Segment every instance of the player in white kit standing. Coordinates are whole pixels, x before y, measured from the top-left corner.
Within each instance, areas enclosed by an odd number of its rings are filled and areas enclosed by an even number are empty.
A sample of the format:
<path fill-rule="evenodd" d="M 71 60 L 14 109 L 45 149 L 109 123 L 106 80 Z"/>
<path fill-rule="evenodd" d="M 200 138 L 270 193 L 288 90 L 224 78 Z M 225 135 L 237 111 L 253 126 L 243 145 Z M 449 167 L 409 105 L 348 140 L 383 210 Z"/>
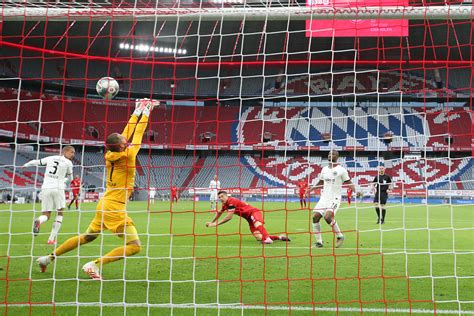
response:
<path fill-rule="evenodd" d="M 335 219 L 335 216 L 340 205 L 341 201 L 342 186 L 347 185 L 355 194 L 355 187 L 351 181 L 347 170 L 336 162 L 339 157 L 339 153 L 333 149 L 328 155 L 329 165 L 324 167 L 321 172 L 318 183 L 312 188 L 322 187 L 322 191 L 320 199 L 313 210 L 313 231 L 316 235 L 316 242 L 314 246 L 318 248 L 323 248 L 323 243 L 321 231 L 320 221 L 323 216 L 325 220 L 333 229 L 333 231 L 336 235 L 336 248 L 340 247 L 344 241 L 344 237 Z"/>
<path fill-rule="evenodd" d="M 210 196 L 211 210 L 212 211 L 217 211 L 218 205 L 218 191 L 220 191 L 221 187 L 220 181 L 218 179 L 217 175 L 214 175 L 214 176 L 213 180 L 210 181 L 209 188 L 211 192 Z"/>
<path fill-rule="evenodd" d="M 73 169 L 72 159 L 75 157 L 75 149 L 71 146 L 65 146 L 62 151 L 62 155 L 51 156 L 36 160 L 32 160 L 23 165 L 23 167 L 38 166 L 46 166 L 44 178 L 40 194 L 42 213 L 39 217 L 34 220 L 33 228 L 33 232 L 36 237 L 39 233 L 41 224 L 49 220 L 52 211 L 56 209 L 57 213 L 56 219 L 52 226 L 52 230 L 48 240 L 48 244 L 56 244 L 56 238 L 61 226 L 63 218 L 63 210 L 66 206 L 65 194 L 66 182 L 72 181 Z"/>
<path fill-rule="evenodd" d="M 155 203 L 156 191 L 157 191 L 155 187 L 150 187 L 149 190 L 149 196 L 150 204 L 154 204 Z"/>

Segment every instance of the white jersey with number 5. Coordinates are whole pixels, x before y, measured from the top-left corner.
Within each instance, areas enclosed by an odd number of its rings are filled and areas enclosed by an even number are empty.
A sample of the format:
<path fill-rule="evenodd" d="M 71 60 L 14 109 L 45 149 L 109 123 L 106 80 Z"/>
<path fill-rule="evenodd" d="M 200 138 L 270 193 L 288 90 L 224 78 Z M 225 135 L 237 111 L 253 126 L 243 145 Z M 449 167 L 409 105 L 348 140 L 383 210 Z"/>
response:
<path fill-rule="evenodd" d="M 42 189 L 65 189 L 65 183 L 66 179 L 71 181 L 73 170 L 73 165 L 71 161 L 63 156 L 50 156 L 39 160 L 41 166 L 47 166 L 44 175 L 44 179 Z"/>
<path fill-rule="evenodd" d="M 350 178 L 348 172 L 344 167 L 338 165 L 331 168 L 329 166 L 325 166 L 322 170 L 319 179 L 324 182 L 322 191 L 321 195 L 321 199 L 327 200 L 331 200 L 337 198 L 341 199 L 342 189 L 343 183 L 351 179 Z"/>
<path fill-rule="evenodd" d="M 33 160 L 26 163 L 23 167 L 38 166 L 46 166 L 40 197 L 42 202 L 42 212 L 57 210 L 65 208 L 65 183 L 66 179 L 71 182 L 72 178 L 73 166 L 71 161 L 63 156 L 51 156 L 37 160 Z"/>

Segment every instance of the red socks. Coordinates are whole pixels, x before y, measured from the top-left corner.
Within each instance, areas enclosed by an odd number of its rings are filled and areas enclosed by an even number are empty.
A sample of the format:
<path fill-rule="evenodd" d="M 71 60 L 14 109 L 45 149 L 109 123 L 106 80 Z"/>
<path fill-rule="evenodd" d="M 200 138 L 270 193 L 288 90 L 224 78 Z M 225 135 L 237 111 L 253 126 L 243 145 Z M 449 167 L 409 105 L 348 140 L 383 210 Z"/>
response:
<path fill-rule="evenodd" d="M 261 232 L 262 237 L 263 242 L 265 240 L 269 237 L 270 237 L 268 233 L 263 225 L 258 226 L 260 227 L 256 227 L 257 231 Z"/>

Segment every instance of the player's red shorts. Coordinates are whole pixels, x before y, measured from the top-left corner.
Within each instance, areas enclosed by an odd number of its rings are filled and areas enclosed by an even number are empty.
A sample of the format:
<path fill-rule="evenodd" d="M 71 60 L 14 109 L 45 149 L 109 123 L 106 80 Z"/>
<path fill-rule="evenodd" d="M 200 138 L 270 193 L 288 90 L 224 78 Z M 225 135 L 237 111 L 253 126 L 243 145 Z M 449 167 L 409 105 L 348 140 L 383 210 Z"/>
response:
<path fill-rule="evenodd" d="M 173 194 L 172 197 L 172 199 L 176 199 L 179 197 L 177 195 Z"/>
<path fill-rule="evenodd" d="M 79 191 L 72 191 L 73 195 L 75 198 L 79 196 Z"/>
<path fill-rule="evenodd" d="M 300 199 L 302 199 L 306 198 L 306 192 L 300 192 L 299 195 Z"/>
<path fill-rule="evenodd" d="M 247 218 L 245 218 L 248 222 L 250 230 L 253 234 L 256 230 L 256 229 L 254 225 L 255 222 L 259 222 L 263 224 L 264 224 L 263 216 L 262 215 L 261 211 L 255 211 Z"/>

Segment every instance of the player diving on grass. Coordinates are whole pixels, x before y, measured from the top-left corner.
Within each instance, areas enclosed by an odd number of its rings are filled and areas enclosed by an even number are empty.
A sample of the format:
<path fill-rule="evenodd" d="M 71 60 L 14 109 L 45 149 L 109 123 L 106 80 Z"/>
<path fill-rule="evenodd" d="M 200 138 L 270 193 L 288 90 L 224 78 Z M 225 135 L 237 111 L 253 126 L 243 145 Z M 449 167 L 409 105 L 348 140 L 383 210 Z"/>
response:
<path fill-rule="evenodd" d="M 341 196 L 342 186 L 347 185 L 355 194 L 355 187 L 352 183 L 349 176 L 348 171 L 337 163 L 339 157 L 339 153 L 333 149 L 328 155 L 329 165 L 323 168 L 316 186 L 312 187 L 311 189 L 322 187 L 322 192 L 319 200 L 313 211 L 313 231 L 316 235 L 316 242 L 314 246 L 318 248 L 323 248 L 323 241 L 321 231 L 320 220 L 324 217 L 325 221 L 331 226 L 336 236 L 336 248 L 339 248 L 343 243 L 344 237 L 336 221 L 335 216 L 340 205 L 341 201 Z"/>
<path fill-rule="evenodd" d="M 206 227 L 215 227 L 223 224 L 231 220 L 234 214 L 239 216 L 248 221 L 250 230 L 255 238 L 263 244 L 272 244 L 274 240 L 287 241 L 291 241 L 286 235 L 275 236 L 268 233 L 264 226 L 264 222 L 262 214 L 260 210 L 252 206 L 233 197 L 229 197 L 226 191 L 218 191 L 218 197 L 222 204 L 222 208 L 217 213 L 211 222 L 206 223 Z M 227 214 L 222 220 L 217 221 L 226 210 Z"/>
<path fill-rule="evenodd" d="M 62 151 L 62 155 L 51 156 L 36 160 L 32 160 L 24 164 L 23 168 L 34 166 L 46 166 L 43 182 L 40 195 L 42 212 L 40 216 L 34 220 L 33 227 L 33 232 L 34 236 L 38 235 L 42 224 L 49 220 L 52 210 L 57 211 L 56 219 L 52 226 L 52 229 L 48 240 L 48 244 L 55 244 L 63 219 L 63 210 L 66 206 L 65 193 L 66 182 L 72 181 L 73 165 L 71 161 L 75 155 L 75 149 L 71 146 L 65 146 Z"/>
<path fill-rule="evenodd" d="M 76 248 L 80 245 L 94 241 L 104 229 L 108 230 L 120 237 L 125 239 L 125 245 L 114 249 L 102 257 L 87 263 L 81 268 L 92 279 L 101 280 L 101 269 L 103 265 L 137 254 L 141 249 L 141 244 L 134 223 L 127 213 L 126 208 L 129 197 L 133 193 L 136 168 L 136 157 L 141 146 L 143 136 L 146 129 L 151 111 L 159 102 L 153 100 L 143 99 L 136 101 L 136 107 L 129 121 L 122 134 L 116 133 L 110 134 L 106 140 L 107 151 L 104 157 L 106 165 L 106 191 L 96 207 L 96 213 L 85 233 L 67 240 L 52 253 L 37 259 L 41 272 L 45 272 L 48 265 L 56 258 Z M 133 134 L 132 142 L 129 146 L 128 143 Z"/>

